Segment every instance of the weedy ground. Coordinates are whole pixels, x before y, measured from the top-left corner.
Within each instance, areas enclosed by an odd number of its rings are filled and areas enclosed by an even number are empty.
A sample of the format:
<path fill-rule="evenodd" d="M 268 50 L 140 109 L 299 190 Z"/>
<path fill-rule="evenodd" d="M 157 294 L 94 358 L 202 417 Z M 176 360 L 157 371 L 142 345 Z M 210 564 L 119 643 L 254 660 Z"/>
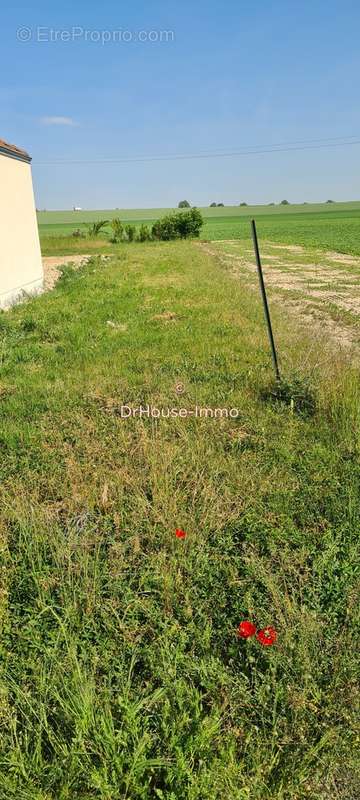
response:
<path fill-rule="evenodd" d="M 261 305 L 252 286 L 232 276 L 222 263 L 195 243 L 126 245 L 108 262 L 94 256 L 84 269 L 64 268 L 54 291 L 0 315 L 1 347 L 0 411 L 1 415 L 0 516 L 2 575 L 1 599 L 0 798 L 16 800 L 221 800 L 355 800 L 360 794 L 359 747 L 359 375 L 355 359 L 310 330 L 306 332 L 287 308 L 274 304 L 273 315 L 285 389 L 274 393 Z M 238 419 L 121 419 L 121 404 L 240 409 Z M 265 649 L 255 640 L 239 641 L 235 629 L 243 618 L 278 629 L 277 645 Z M 302 394 L 312 400 L 306 409 L 292 401 Z M 177 526 L 188 531 L 185 541 L 174 538 Z"/>

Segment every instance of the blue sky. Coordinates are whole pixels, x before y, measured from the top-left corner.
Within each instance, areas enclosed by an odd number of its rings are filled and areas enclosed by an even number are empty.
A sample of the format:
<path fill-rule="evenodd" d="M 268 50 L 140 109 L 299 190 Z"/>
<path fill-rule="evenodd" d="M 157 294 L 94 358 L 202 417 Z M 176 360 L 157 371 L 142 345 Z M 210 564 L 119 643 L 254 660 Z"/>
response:
<path fill-rule="evenodd" d="M 215 2 L 166 0 L 98 3 L 91 7 L 88 3 L 63 1 L 57 5 L 35 1 L 30 4 L 16 2 L 2 10 L 0 41 L 0 137 L 24 147 L 31 153 L 37 205 L 42 208 L 67 208 L 77 205 L 87 208 L 171 206 L 186 197 L 193 204 L 253 202 L 303 201 L 360 199 L 360 145 L 214 159 L 104 164 L 63 164 L 59 166 L 37 166 L 41 162 L 60 160 L 67 162 L 235 150 L 281 142 L 348 136 L 360 138 L 360 62 L 359 37 L 360 7 L 358 2 L 268 0 Z M 137 42 L 139 32 L 172 31 L 169 41 Z M 129 38 L 129 33 L 114 34 L 115 40 L 101 44 L 97 39 L 103 31 L 129 31 L 135 40 L 119 41 L 119 37 Z M 72 36 L 75 27 L 75 40 L 61 41 Z"/>

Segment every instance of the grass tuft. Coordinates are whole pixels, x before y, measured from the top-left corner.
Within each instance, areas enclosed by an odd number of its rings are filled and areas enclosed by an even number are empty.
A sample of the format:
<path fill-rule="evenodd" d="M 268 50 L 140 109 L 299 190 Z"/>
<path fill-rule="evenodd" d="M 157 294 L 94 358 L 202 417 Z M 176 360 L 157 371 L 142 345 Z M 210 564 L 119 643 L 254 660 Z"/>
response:
<path fill-rule="evenodd" d="M 303 417 L 309 417 L 314 415 L 316 411 L 316 395 L 314 390 L 311 386 L 308 378 L 297 375 L 293 375 L 288 377 L 281 377 L 281 379 L 271 384 L 270 387 L 261 391 L 261 398 L 276 404 L 284 405 L 289 408 L 292 413 L 296 413 Z"/>

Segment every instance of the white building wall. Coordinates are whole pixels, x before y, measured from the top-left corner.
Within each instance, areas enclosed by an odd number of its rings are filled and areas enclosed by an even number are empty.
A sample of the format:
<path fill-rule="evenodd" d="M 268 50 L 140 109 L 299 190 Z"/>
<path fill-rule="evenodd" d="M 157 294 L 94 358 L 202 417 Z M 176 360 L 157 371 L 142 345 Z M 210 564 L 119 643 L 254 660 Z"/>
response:
<path fill-rule="evenodd" d="M 43 272 L 30 164 L 26 162 L 0 152 L 0 308 L 5 308 L 20 299 L 26 294 L 40 291 L 43 286 Z"/>

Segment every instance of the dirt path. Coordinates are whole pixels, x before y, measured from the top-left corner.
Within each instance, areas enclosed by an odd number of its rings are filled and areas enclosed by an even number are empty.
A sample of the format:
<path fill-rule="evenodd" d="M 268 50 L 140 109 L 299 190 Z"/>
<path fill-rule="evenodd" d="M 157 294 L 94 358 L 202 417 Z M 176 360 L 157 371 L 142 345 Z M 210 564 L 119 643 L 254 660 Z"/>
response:
<path fill-rule="evenodd" d="M 360 344 L 360 258 L 333 252 L 327 252 L 304 248 L 299 245 L 287 245 L 265 242 L 261 244 L 262 259 L 265 281 L 272 299 L 279 301 L 297 315 L 298 319 L 308 326 L 310 322 L 347 348 Z M 257 289 L 257 274 L 253 251 L 237 240 L 230 240 L 199 244 L 209 254 L 216 257 L 235 279 L 241 280 Z"/>
<path fill-rule="evenodd" d="M 47 291 L 53 288 L 61 274 L 59 268 L 67 263 L 71 263 L 79 268 L 85 264 L 90 257 L 90 255 L 72 255 L 68 256 L 56 256 L 44 257 L 42 258 L 44 273 L 44 290 Z"/>

